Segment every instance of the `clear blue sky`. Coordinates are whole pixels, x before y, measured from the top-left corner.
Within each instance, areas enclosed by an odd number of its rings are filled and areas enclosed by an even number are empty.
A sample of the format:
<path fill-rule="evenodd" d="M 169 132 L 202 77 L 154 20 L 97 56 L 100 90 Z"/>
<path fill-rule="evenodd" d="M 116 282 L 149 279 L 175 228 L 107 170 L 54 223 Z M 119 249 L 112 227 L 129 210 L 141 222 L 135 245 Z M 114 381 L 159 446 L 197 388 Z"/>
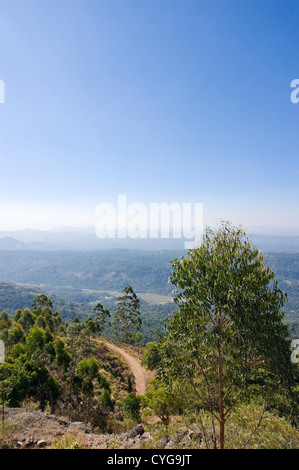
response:
<path fill-rule="evenodd" d="M 65 225 L 88 225 L 90 216 L 99 202 L 116 202 L 118 194 L 126 194 L 129 202 L 203 202 L 205 223 L 212 224 L 220 218 L 245 225 L 273 225 L 299 228 L 298 154 L 299 105 L 290 101 L 290 82 L 299 76 L 299 0 L 0 0 L 0 78 L 5 84 L 5 103 L 0 105 L 0 229 Z"/>

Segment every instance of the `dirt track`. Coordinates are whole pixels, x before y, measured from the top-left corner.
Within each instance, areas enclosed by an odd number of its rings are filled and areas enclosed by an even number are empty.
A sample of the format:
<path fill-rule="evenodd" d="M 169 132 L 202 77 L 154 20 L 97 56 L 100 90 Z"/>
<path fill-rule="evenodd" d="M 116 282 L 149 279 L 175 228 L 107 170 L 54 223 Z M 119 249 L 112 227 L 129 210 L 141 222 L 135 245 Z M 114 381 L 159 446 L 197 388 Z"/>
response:
<path fill-rule="evenodd" d="M 154 378 L 155 374 L 153 371 L 147 371 L 142 365 L 141 367 L 140 361 L 125 351 L 125 350 L 106 341 L 102 341 L 105 345 L 122 356 L 125 360 L 130 368 L 135 378 L 136 394 L 143 395 L 147 390 L 147 386 L 150 380 Z"/>

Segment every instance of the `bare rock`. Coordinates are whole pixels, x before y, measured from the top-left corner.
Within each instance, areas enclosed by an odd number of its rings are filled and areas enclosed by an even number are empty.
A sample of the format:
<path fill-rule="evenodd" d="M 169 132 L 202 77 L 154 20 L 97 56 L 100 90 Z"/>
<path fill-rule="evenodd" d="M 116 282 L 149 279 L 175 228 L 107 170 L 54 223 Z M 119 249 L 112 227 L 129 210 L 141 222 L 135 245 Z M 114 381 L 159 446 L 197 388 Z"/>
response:
<path fill-rule="evenodd" d="M 144 429 L 142 425 L 140 424 L 139 424 L 126 433 L 124 437 L 126 438 L 124 439 L 133 439 L 137 437 L 138 435 L 139 437 L 142 436 L 144 433 Z"/>
<path fill-rule="evenodd" d="M 38 441 L 37 440 L 36 447 L 38 448 L 42 448 L 46 446 L 47 445 L 47 441 L 42 439 Z"/>

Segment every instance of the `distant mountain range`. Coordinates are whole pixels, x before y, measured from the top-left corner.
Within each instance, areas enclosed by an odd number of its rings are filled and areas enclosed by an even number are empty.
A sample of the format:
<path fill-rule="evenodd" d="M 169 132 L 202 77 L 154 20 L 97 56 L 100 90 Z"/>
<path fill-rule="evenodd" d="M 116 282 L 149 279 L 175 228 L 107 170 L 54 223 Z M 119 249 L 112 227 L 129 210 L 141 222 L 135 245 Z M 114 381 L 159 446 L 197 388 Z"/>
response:
<path fill-rule="evenodd" d="M 96 235 L 93 227 L 80 228 L 64 227 L 47 231 L 35 230 L 30 229 L 11 231 L 0 231 L 0 250 L 38 250 L 42 251 L 75 250 L 86 251 L 119 249 L 154 250 L 179 250 L 184 249 L 184 245 L 185 239 L 171 238 L 148 238 L 130 239 L 132 238 L 99 239 Z M 272 227 L 251 227 L 248 231 L 254 244 L 258 246 L 262 251 L 267 251 L 292 253 L 299 252 L 299 231 Z"/>

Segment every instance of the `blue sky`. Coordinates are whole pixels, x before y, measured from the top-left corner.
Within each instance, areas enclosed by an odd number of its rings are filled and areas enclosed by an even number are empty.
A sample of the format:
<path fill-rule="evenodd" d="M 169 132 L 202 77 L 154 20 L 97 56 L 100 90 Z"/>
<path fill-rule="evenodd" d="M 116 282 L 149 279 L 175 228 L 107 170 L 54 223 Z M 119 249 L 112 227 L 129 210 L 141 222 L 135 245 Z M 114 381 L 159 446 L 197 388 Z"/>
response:
<path fill-rule="evenodd" d="M 116 203 L 119 194 L 126 194 L 128 202 L 203 202 L 205 223 L 212 225 L 221 218 L 244 226 L 265 225 L 299 228 L 298 193 L 298 149 L 299 105 L 290 101 L 290 82 L 299 76 L 298 58 L 299 46 L 299 0 L 0 0 L 0 78 L 5 84 L 5 103 L 0 105 L 0 230 L 29 227 L 48 228 L 60 225 L 91 225 L 97 204 L 104 202 Z"/>

